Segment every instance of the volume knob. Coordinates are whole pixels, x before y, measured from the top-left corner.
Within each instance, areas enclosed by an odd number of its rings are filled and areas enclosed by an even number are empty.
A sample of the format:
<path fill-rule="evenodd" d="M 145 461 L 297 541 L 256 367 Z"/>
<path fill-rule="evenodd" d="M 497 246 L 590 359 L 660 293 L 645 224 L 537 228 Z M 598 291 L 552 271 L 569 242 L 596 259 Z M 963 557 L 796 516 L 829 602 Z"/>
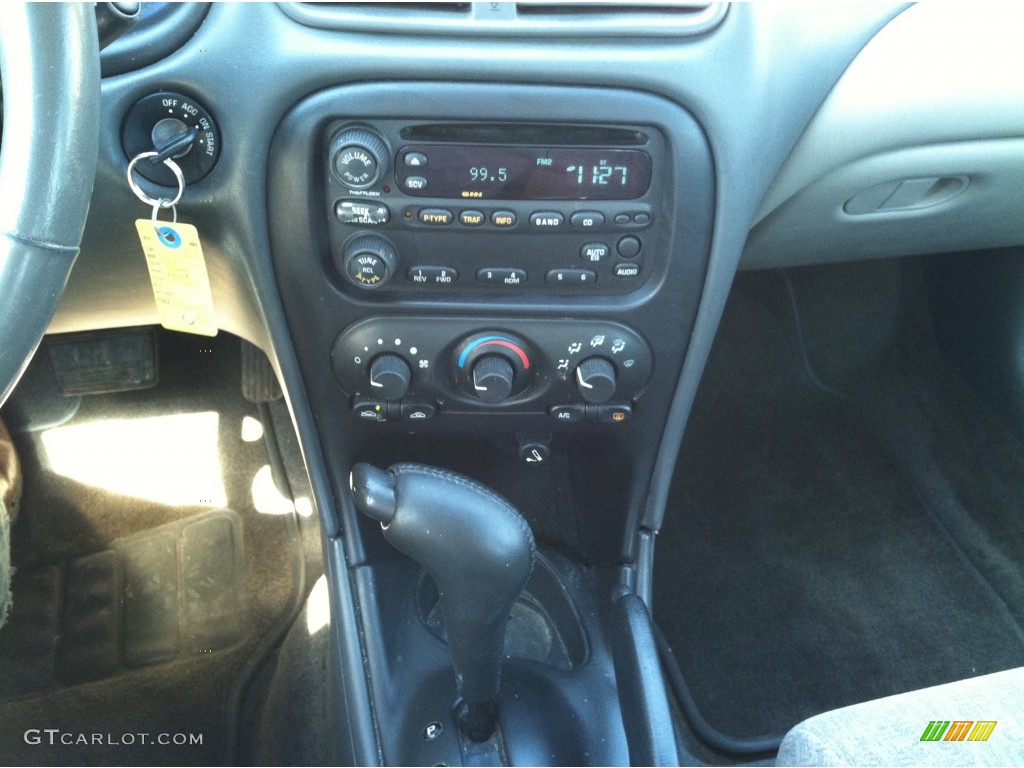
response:
<path fill-rule="evenodd" d="M 384 139 L 374 132 L 364 128 L 351 128 L 342 131 L 333 138 L 330 148 L 331 165 L 336 176 L 341 183 L 350 189 L 359 190 L 369 188 L 382 178 L 388 167 L 389 149 Z"/>

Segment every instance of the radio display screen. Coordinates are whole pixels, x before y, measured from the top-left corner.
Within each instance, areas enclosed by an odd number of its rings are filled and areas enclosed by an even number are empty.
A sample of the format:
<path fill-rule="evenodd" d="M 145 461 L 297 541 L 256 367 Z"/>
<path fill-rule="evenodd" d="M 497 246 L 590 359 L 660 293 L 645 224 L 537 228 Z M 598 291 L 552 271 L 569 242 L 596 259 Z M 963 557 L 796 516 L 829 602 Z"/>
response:
<path fill-rule="evenodd" d="M 652 170 L 651 158 L 646 152 L 630 149 L 605 149 L 590 147 L 503 146 L 459 144 L 406 146 L 399 150 L 395 173 L 402 191 L 413 196 L 457 199 L 554 200 L 630 200 L 642 197 L 650 187 Z"/>

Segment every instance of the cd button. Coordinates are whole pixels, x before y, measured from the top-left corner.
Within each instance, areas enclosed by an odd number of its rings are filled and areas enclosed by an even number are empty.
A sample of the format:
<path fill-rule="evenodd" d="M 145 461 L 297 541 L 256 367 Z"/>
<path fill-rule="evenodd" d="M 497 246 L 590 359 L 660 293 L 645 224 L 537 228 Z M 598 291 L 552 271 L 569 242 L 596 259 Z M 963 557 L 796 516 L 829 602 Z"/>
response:
<path fill-rule="evenodd" d="M 494 226 L 505 228 L 514 226 L 517 222 L 517 218 L 514 212 L 502 210 L 493 212 L 491 216 L 491 221 Z"/>
<path fill-rule="evenodd" d="M 601 262 L 608 257 L 610 250 L 608 245 L 603 243 L 589 243 L 582 246 L 580 253 L 583 260 L 592 263 L 597 263 Z"/>
<path fill-rule="evenodd" d="M 497 285 L 503 285 L 512 287 L 520 285 L 527 281 L 527 274 L 525 270 L 514 268 L 481 268 L 476 274 L 477 281 L 483 283 Z"/>
<path fill-rule="evenodd" d="M 403 183 L 406 189 L 413 190 L 422 190 L 427 188 L 427 178 L 420 176 L 410 176 L 405 178 Z"/>
<path fill-rule="evenodd" d="M 423 209 L 419 211 L 418 218 L 421 223 L 437 226 L 450 224 L 453 220 L 453 216 L 452 212 L 444 209 Z"/>
<path fill-rule="evenodd" d="M 409 152 L 404 157 L 404 164 L 408 167 L 421 167 L 427 165 L 428 159 L 425 154 L 418 152 Z"/>
<path fill-rule="evenodd" d="M 535 212 L 531 214 L 530 219 L 531 226 L 538 228 L 556 228 L 561 227 L 564 222 L 564 217 L 561 213 L 549 211 Z"/>
<path fill-rule="evenodd" d="M 602 226 L 605 221 L 604 215 L 599 212 L 578 212 L 573 214 L 570 219 L 571 226 L 575 228 L 588 229 Z"/>
<path fill-rule="evenodd" d="M 547 283 L 570 286 L 588 285 L 597 281 L 597 275 L 595 271 L 584 269 L 567 268 L 565 269 L 554 269 L 549 271 L 546 276 Z"/>
<path fill-rule="evenodd" d="M 459 217 L 460 223 L 465 226 L 478 226 L 484 223 L 485 217 L 482 212 L 474 210 L 468 210 L 460 212 Z"/>

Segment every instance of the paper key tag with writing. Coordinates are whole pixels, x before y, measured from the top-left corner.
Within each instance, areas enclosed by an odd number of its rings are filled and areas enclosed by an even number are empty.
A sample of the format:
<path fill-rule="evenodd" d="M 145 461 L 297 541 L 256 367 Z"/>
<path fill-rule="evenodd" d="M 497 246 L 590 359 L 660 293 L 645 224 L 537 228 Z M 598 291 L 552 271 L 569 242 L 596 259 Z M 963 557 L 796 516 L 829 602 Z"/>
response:
<path fill-rule="evenodd" d="M 218 331 L 215 318 L 209 278 L 197 231 L 193 225 L 178 223 L 155 223 L 150 219 L 137 219 L 136 226 L 146 259 L 160 321 L 166 329 L 216 337 Z"/>

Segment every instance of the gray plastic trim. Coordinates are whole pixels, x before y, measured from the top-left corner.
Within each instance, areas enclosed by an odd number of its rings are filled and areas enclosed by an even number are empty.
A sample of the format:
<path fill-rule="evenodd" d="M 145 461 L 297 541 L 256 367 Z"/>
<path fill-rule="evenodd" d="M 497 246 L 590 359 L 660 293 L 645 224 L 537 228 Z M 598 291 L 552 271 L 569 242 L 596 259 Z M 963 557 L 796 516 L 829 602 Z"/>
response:
<path fill-rule="evenodd" d="M 713 29 L 721 22 L 728 10 L 728 3 L 633 2 L 612 3 L 529 3 L 530 9 L 524 13 L 517 7 L 528 4 L 510 2 L 434 3 L 405 4 L 404 8 L 397 9 L 398 3 L 330 3 L 284 2 L 279 4 L 284 13 L 301 24 L 320 29 L 396 34 L 525 37 L 674 37 L 700 35 Z M 572 13 L 565 10 L 570 6 L 576 8 Z"/>
<path fill-rule="evenodd" d="M 759 222 L 817 180 L 855 160 L 909 147 L 971 140 L 1020 137 L 1024 132 L 1024 46 L 1020 46 L 1020 31 L 1024 26 L 1024 7 L 1017 4 L 975 6 L 923 3 L 910 8 L 879 32 L 852 63 L 818 111 L 762 201 L 755 222 Z"/>
<path fill-rule="evenodd" d="M 805 187 L 752 229 L 740 266 L 747 269 L 1006 247 L 1024 243 L 1024 138 L 937 144 L 882 153 L 844 165 Z M 901 205 L 899 191 L 916 180 L 928 186 L 916 203 Z M 877 194 L 875 210 L 861 212 L 865 200 Z"/>

